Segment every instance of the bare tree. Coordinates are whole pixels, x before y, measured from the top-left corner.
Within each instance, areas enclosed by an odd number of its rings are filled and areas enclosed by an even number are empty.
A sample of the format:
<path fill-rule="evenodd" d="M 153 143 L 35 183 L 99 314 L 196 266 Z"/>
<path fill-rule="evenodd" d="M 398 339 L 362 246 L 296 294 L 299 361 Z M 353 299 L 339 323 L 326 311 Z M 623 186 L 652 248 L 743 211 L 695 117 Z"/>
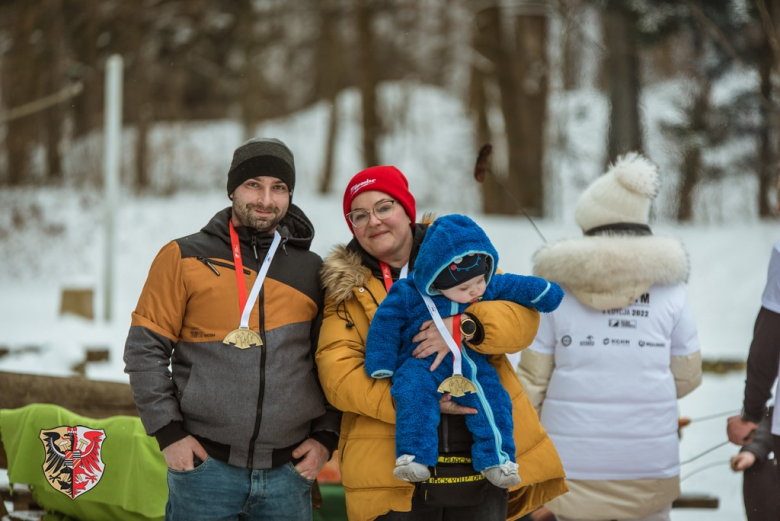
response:
<path fill-rule="evenodd" d="M 345 15 L 340 4 L 335 2 L 320 2 L 316 5 L 319 10 L 320 24 L 320 38 L 319 55 L 317 60 L 319 88 L 322 92 L 322 96 L 327 102 L 329 106 L 329 115 L 325 151 L 325 157 L 318 189 L 319 193 L 324 194 L 328 192 L 333 175 L 333 169 L 336 141 L 340 125 L 338 97 L 345 71 L 343 56 L 345 51 L 344 46 L 339 36 L 339 20 Z"/>
<path fill-rule="evenodd" d="M 472 73 L 477 75 L 472 81 L 475 99 L 484 104 L 477 112 L 479 118 L 485 118 L 480 112 L 489 110 L 486 102 L 489 98 L 484 95 L 484 78 L 495 82 L 500 98 L 500 110 L 503 117 L 504 136 L 507 152 L 507 172 L 493 172 L 504 179 L 503 183 L 497 179 L 486 179 L 483 189 L 483 208 L 486 213 L 514 214 L 519 211 L 513 199 L 498 195 L 506 189 L 520 203 L 525 211 L 533 215 L 543 214 L 542 169 L 544 148 L 543 129 L 548 92 L 547 77 L 546 38 L 547 23 L 545 11 L 525 9 L 511 15 L 508 23 L 500 5 L 490 4 L 475 13 L 474 49 L 491 63 L 489 76 L 473 67 Z M 500 137 L 493 132 L 492 139 Z"/>
<path fill-rule="evenodd" d="M 637 50 L 635 41 L 634 30 L 636 26 L 636 16 L 622 0 L 608 0 L 604 16 L 605 41 L 608 52 L 605 66 L 608 80 L 611 108 L 609 121 L 608 142 L 608 158 L 611 163 L 622 153 L 642 150 L 641 125 L 639 109 L 640 85 Z"/>
<path fill-rule="evenodd" d="M 356 52 L 359 71 L 359 76 L 358 80 L 362 104 L 362 142 L 364 162 L 367 167 L 380 164 L 378 148 L 378 141 L 382 131 L 382 123 L 378 108 L 377 97 L 377 91 L 379 83 L 378 64 L 373 58 L 373 53 L 375 48 L 373 24 L 374 4 L 371 0 L 354 0 L 354 15 L 358 39 Z"/>

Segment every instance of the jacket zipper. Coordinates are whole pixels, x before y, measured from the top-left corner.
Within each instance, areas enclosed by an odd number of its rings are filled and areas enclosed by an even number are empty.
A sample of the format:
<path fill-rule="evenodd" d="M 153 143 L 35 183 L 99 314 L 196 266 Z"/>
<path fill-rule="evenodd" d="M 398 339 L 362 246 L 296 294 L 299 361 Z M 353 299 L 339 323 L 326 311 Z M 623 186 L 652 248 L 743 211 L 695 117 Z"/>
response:
<path fill-rule="evenodd" d="M 258 398 L 256 406 L 256 419 L 252 436 L 249 443 L 248 452 L 248 467 L 253 468 L 254 449 L 255 443 L 258 437 L 262 418 L 265 382 L 266 343 L 264 324 L 264 305 L 264 289 L 261 289 L 258 299 L 259 307 L 259 331 L 262 341 L 260 356 L 260 360 L 258 390 Z"/>

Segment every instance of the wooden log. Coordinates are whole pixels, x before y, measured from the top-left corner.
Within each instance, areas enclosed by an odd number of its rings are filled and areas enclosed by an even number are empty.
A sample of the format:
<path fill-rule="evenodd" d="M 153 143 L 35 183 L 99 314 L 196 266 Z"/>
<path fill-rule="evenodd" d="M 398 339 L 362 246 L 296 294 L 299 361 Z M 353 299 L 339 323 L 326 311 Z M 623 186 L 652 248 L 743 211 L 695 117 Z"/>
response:
<path fill-rule="evenodd" d="M 0 372 L 0 409 L 13 409 L 36 403 L 46 403 L 61 406 L 77 414 L 94 418 L 104 418 L 117 415 L 137 416 L 137 412 L 129 384 L 90 380 L 80 377 L 60 377 Z M 0 468 L 8 468 L 8 461 L 0 438 Z"/>
<path fill-rule="evenodd" d="M 682 508 L 705 509 L 713 509 L 717 510 L 719 507 L 719 498 L 704 494 L 683 494 L 672 503 L 672 508 Z"/>

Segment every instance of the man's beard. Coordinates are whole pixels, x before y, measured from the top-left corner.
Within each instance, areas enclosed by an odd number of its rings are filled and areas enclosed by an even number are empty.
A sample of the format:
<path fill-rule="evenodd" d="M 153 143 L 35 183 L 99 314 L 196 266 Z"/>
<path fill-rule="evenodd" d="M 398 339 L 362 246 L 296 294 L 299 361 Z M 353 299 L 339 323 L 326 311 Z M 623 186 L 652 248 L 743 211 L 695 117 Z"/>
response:
<path fill-rule="evenodd" d="M 264 207 L 266 206 L 249 203 L 242 206 L 234 202 L 233 207 L 233 212 L 243 226 L 252 228 L 259 232 L 266 232 L 275 228 L 284 217 L 286 212 L 284 212 L 278 207 L 274 206 Z M 267 218 L 261 218 L 254 214 L 255 209 L 272 212 L 273 215 Z"/>

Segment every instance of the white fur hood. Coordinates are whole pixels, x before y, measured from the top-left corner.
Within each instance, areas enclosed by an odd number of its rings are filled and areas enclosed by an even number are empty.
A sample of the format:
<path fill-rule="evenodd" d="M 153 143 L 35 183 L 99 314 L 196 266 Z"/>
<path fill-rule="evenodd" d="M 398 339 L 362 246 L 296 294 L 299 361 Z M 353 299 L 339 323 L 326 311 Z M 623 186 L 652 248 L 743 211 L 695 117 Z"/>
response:
<path fill-rule="evenodd" d="M 544 246 L 534 254 L 534 275 L 556 282 L 564 286 L 583 304 L 599 310 L 622 308 L 634 301 L 653 285 L 666 285 L 686 282 L 690 271 L 688 255 L 680 242 L 673 238 L 652 236 L 596 236 L 558 241 Z"/>

